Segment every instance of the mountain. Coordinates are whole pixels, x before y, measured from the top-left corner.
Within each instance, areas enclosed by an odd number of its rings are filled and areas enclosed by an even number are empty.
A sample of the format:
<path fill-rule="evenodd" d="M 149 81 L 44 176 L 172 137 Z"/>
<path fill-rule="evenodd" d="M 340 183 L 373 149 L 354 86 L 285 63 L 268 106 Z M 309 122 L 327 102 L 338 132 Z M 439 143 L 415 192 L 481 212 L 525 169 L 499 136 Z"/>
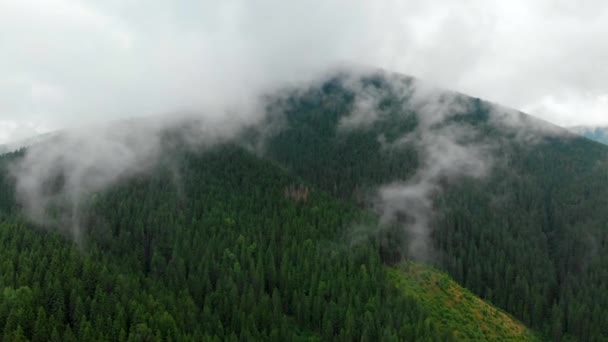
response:
<path fill-rule="evenodd" d="M 203 146 L 187 144 L 179 127 L 163 135 L 163 150 L 156 164 L 136 177 L 124 176 L 110 186 L 83 194 L 77 206 L 70 205 L 68 170 L 61 170 L 43 186 L 45 220 L 32 221 L 15 181 L 21 176 L 10 171 L 26 157 L 27 149 L 0 156 L 0 322 L 4 340 L 84 341 L 89 340 L 440 340 L 567 340 L 600 341 L 608 338 L 608 263 L 606 247 L 608 148 L 536 119 L 463 94 L 434 89 L 408 77 L 380 72 L 367 75 L 340 74 L 302 89 L 288 89 L 268 97 L 266 119 L 227 141 Z"/>
<path fill-rule="evenodd" d="M 435 206 L 443 209 L 435 222 L 432 237 L 438 259 L 437 264 L 469 289 L 518 317 L 526 323 L 559 339 L 564 333 L 586 340 L 606 334 L 605 323 L 598 321 L 605 303 L 600 290 L 608 280 L 604 267 L 606 254 L 602 242 L 606 239 L 605 218 L 606 193 L 605 179 L 607 151 L 605 147 L 563 132 L 526 116 L 520 116 L 520 125 L 512 129 L 495 123 L 493 105 L 474 99 L 465 99 L 472 104 L 467 113 L 451 118 L 476 128 L 483 136 L 476 138 L 498 143 L 492 158 L 497 162 L 488 177 L 476 180 L 462 180 L 451 185 L 435 200 Z M 328 85 L 320 92 L 316 90 L 302 96 L 293 108 L 292 125 L 268 145 L 272 155 L 296 173 L 332 194 L 346 198 L 357 198 L 357 189 L 370 188 L 394 179 L 407 179 L 416 167 L 416 154 L 405 148 L 398 151 L 385 150 L 377 138 L 381 133 L 390 140 L 389 129 L 412 130 L 413 120 L 388 115 L 374 123 L 374 127 L 355 131 L 345 137 L 330 128 L 339 125 L 339 113 L 349 113 L 349 100 L 336 104 L 336 98 L 348 99 L 348 92 L 338 82 Z M 370 84 L 386 87 L 382 80 L 372 79 Z M 395 252 L 384 252 L 392 258 Z"/>
<path fill-rule="evenodd" d="M 580 126 L 572 127 L 571 126 L 570 130 L 587 138 L 604 144 L 608 144 L 608 128 L 604 127 Z"/>
<path fill-rule="evenodd" d="M 603 308 L 608 307 L 607 297 L 601 294 L 608 281 L 606 269 L 606 207 L 608 199 L 606 180 L 608 150 L 603 146 L 521 113 L 500 114 L 495 105 L 458 94 L 449 94 L 453 102 L 467 104 L 461 112 L 445 119 L 477 132 L 476 136 L 460 138 L 491 148 L 494 165 L 486 177 L 476 179 L 466 178 L 451 183 L 449 174 L 444 175 L 435 186 L 445 186 L 444 191 L 432 199 L 439 212 L 432 223 L 431 243 L 436 255 L 433 263 L 473 292 L 555 339 L 602 340 L 608 333 L 608 321 L 603 321 Z M 351 93 L 339 79 L 326 83 L 324 88 L 304 93 L 286 109 L 291 120 L 290 128 L 283 131 L 268 144 L 271 155 L 306 180 L 337 196 L 357 200 L 362 189 L 369 189 L 393 180 L 416 176 L 417 160 L 421 154 L 415 142 L 406 142 L 397 149 L 386 148 L 386 142 L 400 142 L 399 132 L 415 131 L 421 119 L 420 112 L 408 98 L 398 99 L 386 77 L 369 77 L 366 82 L 386 97 L 377 102 L 379 106 L 386 106 L 382 116 L 371 124 L 343 135 L 336 128 L 340 123 L 340 116 L 351 112 L 353 102 Z M 381 251 L 386 263 L 402 258 L 402 244 L 394 244 L 395 236 L 389 234 L 388 243 Z M 458 161 L 449 155 L 461 153 L 431 141 L 436 149 L 451 152 L 437 155 L 453 163 Z M 435 104 L 430 108 L 446 108 Z M 484 154 L 481 147 L 475 154 Z M 399 251 L 390 250 L 395 245 Z"/>

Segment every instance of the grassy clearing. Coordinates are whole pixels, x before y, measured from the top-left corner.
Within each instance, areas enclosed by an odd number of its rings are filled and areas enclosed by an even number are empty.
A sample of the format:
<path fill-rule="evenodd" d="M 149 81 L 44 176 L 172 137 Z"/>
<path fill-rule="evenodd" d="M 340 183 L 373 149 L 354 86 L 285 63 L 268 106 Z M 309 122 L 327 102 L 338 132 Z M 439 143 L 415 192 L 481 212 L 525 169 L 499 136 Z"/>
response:
<path fill-rule="evenodd" d="M 430 314 L 437 324 L 450 328 L 459 340 L 490 341 L 537 341 L 541 340 L 538 336 L 520 322 L 494 306 L 477 297 L 451 279 L 448 275 L 429 266 L 410 262 L 406 262 L 396 267 L 387 267 L 387 273 L 396 286 L 406 294 L 420 299 L 423 306 Z"/>

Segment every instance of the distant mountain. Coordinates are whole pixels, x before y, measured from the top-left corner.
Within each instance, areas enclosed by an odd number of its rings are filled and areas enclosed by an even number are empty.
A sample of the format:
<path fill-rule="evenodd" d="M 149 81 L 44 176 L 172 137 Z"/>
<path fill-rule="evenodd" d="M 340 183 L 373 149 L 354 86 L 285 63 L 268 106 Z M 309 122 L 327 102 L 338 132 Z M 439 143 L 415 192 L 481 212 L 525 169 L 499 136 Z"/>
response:
<path fill-rule="evenodd" d="M 588 126 L 577 126 L 569 128 L 571 131 L 581 135 L 592 140 L 608 145 L 608 127 L 604 127 L 602 126 L 598 127 Z"/>

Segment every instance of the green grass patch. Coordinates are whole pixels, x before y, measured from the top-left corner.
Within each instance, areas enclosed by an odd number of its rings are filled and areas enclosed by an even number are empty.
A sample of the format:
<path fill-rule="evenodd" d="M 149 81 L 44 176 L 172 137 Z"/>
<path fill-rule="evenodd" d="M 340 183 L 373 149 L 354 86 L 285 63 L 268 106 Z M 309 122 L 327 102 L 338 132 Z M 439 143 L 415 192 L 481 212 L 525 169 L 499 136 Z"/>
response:
<path fill-rule="evenodd" d="M 405 262 L 395 267 L 387 267 L 388 278 L 406 295 L 419 299 L 422 307 L 438 325 L 443 326 L 452 331 L 458 340 L 491 341 L 541 341 L 540 337 L 514 318 L 506 313 L 481 299 L 455 282 L 446 274 L 429 266 L 411 262 Z"/>

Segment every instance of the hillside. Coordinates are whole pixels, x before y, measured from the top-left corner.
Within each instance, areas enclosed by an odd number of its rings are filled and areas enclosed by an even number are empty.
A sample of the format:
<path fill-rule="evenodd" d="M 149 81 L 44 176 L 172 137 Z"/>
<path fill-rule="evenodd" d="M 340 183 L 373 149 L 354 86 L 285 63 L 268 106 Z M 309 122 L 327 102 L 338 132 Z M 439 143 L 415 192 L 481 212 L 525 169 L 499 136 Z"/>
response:
<path fill-rule="evenodd" d="M 456 283 L 447 275 L 431 267 L 411 262 L 407 262 L 397 267 L 391 267 L 387 269 L 390 280 L 405 294 L 419 299 L 422 309 L 428 312 L 432 320 L 436 322 L 442 327 L 452 331 L 457 340 L 484 341 L 508 340 L 513 341 L 540 341 L 538 337 L 520 322 L 474 295 Z"/>
<path fill-rule="evenodd" d="M 0 324 L 3 328 L 3 340 L 63 341 L 260 340 L 359 340 L 450 339 L 450 333 L 427 322 L 415 299 L 399 293 L 388 282 L 380 259 L 372 244 L 349 247 L 340 242 L 350 222 L 364 215 L 351 205 L 331 198 L 322 192 L 312 190 L 303 202 L 287 196 L 285 190 L 303 183 L 271 164 L 235 146 L 219 146 L 202 154 L 177 149 L 150 176 L 124 182 L 105 192 L 91 196 L 83 213 L 84 243 L 78 246 L 59 234 L 38 229 L 25 221 L 12 197 L 10 181 L 3 177 L 0 232 L 0 286 L 3 290 L 0 299 Z M 173 185 L 169 165 L 179 167 L 183 188 Z M 20 155 L 8 155 L 0 159 L 3 168 L 6 161 Z"/>
<path fill-rule="evenodd" d="M 60 234 L 37 229 L 14 213 L 15 203 L 3 196 L 0 230 L 2 264 L 0 282 L 3 289 L 0 322 L 5 340 L 17 341 L 21 339 L 66 341 L 107 340 L 211 340 L 221 339 L 272 340 L 350 340 L 354 339 L 387 340 L 459 340 L 463 336 L 453 332 L 453 325 L 472 318 L 459 311 L 447 319 L 427 310 L 435 289 L 421 286 L 406 292 L 395 289 L 391 270 L 387 274 L 373 243 L 349 247 L 340 240 L 348 233 L 349 223 L 364 220 L 374 224 L 370 216 L 349 204 L 312 189 L 304 201 L 289 197 L 284 190 L 307 186 L 268 163 L 237 147 L 222 146 L 202 154 L 174 151 L 172 163 L 161 165 L 151 177 L 124 183 L 108 192 L 97 194 L 90 199 L 87 219 L 86 246 L 77 246 Z M 489 327 L 483 332 L 506 339 L 519 338 L 518 334 L 500 328 L 500 320 L 514 324 L 509 316 L 495 318 L 496 327 Z M 186 192 L 180 194 L 171 184 L 167 165 L 179 165 Z M 449 300 L 437 297 L 433 305 L 449 307 Z M 1 165 L 18 154 L 0 157 Z M 2 188 L 4 194 L 11 190 L 5 182 Z M 481 326 L 484 320 L 469 322 Z"/>
<path fill-rule="evenodd" d="M 150 169 L 82 197 L 82 202 L 71 206 L 66 175 L 57 172 L 44 184 L 43 195 L 48 197 L 44 221 L 34 225 L 16 191 L 10 167 L 24 158 L 26 149 L 0 157 L 0 289 L 0 322 L 4 340 L 94 341 L 99 340 L 427 340 L 444 341 L 471 338 L 505 339 L 534 338 L 522 323 L 551 340 L 601 341 L 608 338 L 608 250 L 608 211 L 608 148 L 532 118 L 465 95 L 428 89 L 412 78 L 381 73 L 360 76 L 341 74 L 303 89 L 291 89 L 269 96 L 267 121 L 250 127 L 230 142 L 194 147 L 179 139 L 180 131 L 167 132 L 159 161 Z M 428 278 L 464 298 L 456 309 Z M 492 320 L 476 316 L 479 312 L 491 312 Z M 445 273 L 412 262 L 423 262 Z"/>
<path fill-rule="evenodd" d="M 521 113 L 500 113 L 495 105 L 459 94 L 440 92 L 457 105 L 458 112 L 447 116 L 436 124 L 439 134 L 420 133 L 421 119 L 447 107 L 436 100 L 431 106 L 417 105 L 402 84 L 415 83 L 413 79 L 401 78 L 396 87 L 389 76 L 380 74 L 362 78 L 363 88 L 377 97 L 372 107 L 381 115 L 364 125 L 346 131 L 340 126 L 357 108 L 356 96 L 348 82 L 338 76 L 321 87 L 298 93 L 280 106 L 288 113 L 289 127 L 269 139 L 267 156 L 306 180 L 335 195 L 369 207 L 378 207 L 374 189 L 399 180 L 420 180 L 405 190 L 418 192 L 427 180 L 419 176 L 420 164 L 429 153 L 420 141 L 432 144 L 431 156 L 439 166 L 459 165 L 462 160 L 473 160 L 489 166 L 486 175 L 470 177 L 448 172 L 433 179 L 433 191 L 426 193 L 415 202 L 404 201 L 392 221 L 405 229 L 383 229 L 378 237 L 383 258 L 389 264 L 406 258 L 408 240 L 420 232 L 407 230 L 413 225 L 411 207 L 416 208 L 427 200 L 433 202 L 433 211 L 427 209 L 429 243 L 430 263 L 450 274 L 457 282 L 531 326 L 558 340 L 568 337 L 586 341 L 608 339 L 608 321 L 604 315 L 608 302 L 604 290 L 608 283 L 607 211 L 608 201 L 608 151 L 606 147 Z M 453 134 L 455 125 L 472 134 L 460 137 L 468 154 L 441 143 L 442 134 Z M 481 160 L 475 158 L 489 150 L 489 156 Z M 441 164 L 442 158 L 451 162 Z"/>

